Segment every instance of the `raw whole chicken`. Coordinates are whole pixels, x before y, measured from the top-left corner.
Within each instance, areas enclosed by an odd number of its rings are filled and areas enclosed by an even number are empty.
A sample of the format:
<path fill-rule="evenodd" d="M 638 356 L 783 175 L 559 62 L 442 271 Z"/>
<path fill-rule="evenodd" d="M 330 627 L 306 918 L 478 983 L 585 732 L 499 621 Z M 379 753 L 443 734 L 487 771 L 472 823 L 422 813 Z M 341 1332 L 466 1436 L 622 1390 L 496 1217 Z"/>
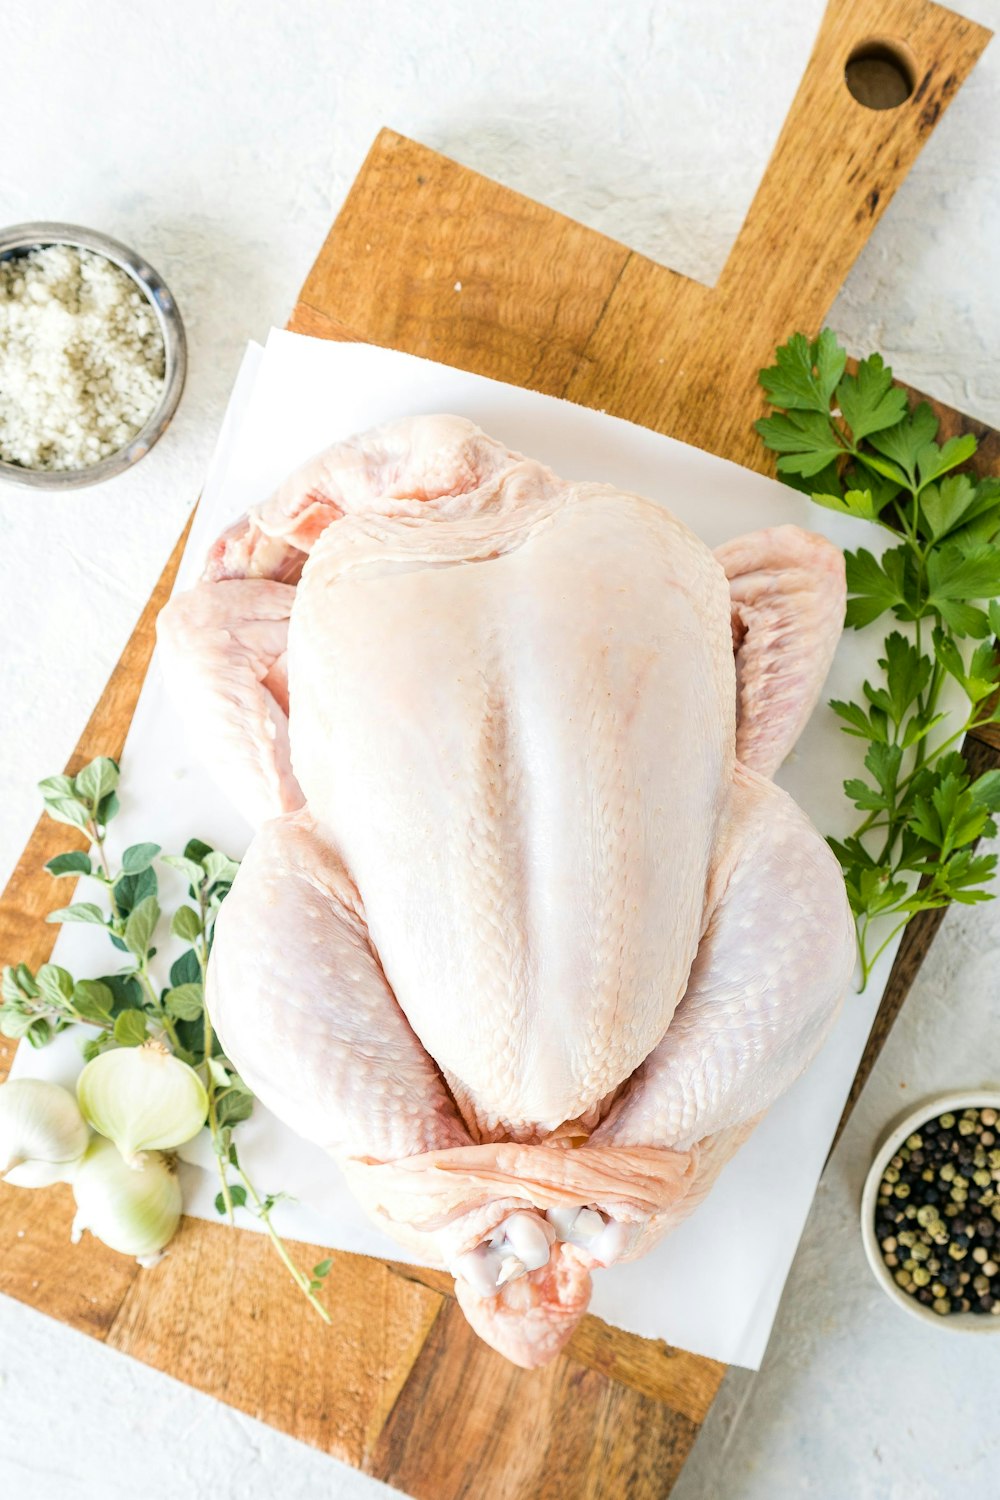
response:
<path fill-rule="evenodd" d="M 423 416 L 394 423 L 329 448 L 217 541 L 199 587 L 175 598 L 159 618 L 161 656 L 184 711 L 196 716 L 219 784 L 259 828 L 218 920 L 206 1000 L 229 1059 L 274 1114 L 337 1157 L 362 1205 L 400 1242 L 454 1272 L 458 1299 L 478 1334 L 519 1365 L 543 1365 L 561 1349 L 588 1305 L 592 1269 L 639 1256 L 698 1203 L 762 1114 L 804 1069 L 829 1032 L 854 964 L 853 927 L 837 862 L 796 804 L 770 781 L 814 707 L 842 626 L 845 596 L 842 554 L 824 540 L 788 525 L 740 537 L 713 552 L 663 507 L 603 484 L 566 482 L 455 416 Z"/>

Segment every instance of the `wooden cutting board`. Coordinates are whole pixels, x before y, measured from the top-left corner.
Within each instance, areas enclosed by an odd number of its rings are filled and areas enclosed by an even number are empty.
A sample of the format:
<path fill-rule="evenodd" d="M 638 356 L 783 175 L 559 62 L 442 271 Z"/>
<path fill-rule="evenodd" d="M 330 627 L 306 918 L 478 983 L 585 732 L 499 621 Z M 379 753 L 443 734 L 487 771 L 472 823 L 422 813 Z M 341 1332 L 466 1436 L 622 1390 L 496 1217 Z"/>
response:
<path fill-rule="evenodd" d="M 379 135 L 297 301 L 289 327 L 309 334 L 377 342 L 607 410 L 761 470 L 770 464 L 750 425 L 763 408 L 755 372 L 794 329 L 816 331 L 868 235 L 989 38 L 985 30 L 922 0 L 838 0 L 830 5 L 804 78 L 741 234 L 714 289 L 691 281 L 386 129 Z M 187 1219 L 165 1262 L 146 1272 L 92 1240 L 70 1247 L 71 1194 L 64 1188 L 33 1194 L 0 1186 L 0 1290 L 426 1500 L 661 1497 L 669 1493 L 725 1373 L 722 1364 L 612 1329 L 588 1316 L 560 1361 L 540 1372 L 519 1372 L 477 1341 L 458 1310 L 445 1275 L 339 1253 L 329 1280 L 332 1330 L 316 1321 L 260 1236 Z M 44 962 L 56 933 L 42 918 L 63 896 L 40 866 L 67 843 L 68 830 L 46 822 L 36 829 L 0 902 L 0 961 Z M 181 538 L 67 769 L 99 753 L 119 754 L 150 656 L 155 616 L 174 578 Z M 872 37 L 890 43 L 906 60 L 915 86 L 898 109 L 863 109 L 844 87 L 845 60 Z M 933 917 L 909 930 L 855 1085 L 856 1097 L 934 933 Z M 1000 436 L 933 402 L 947 431 L 976 430 L 983 470 L 1000 465 Z M 998 741 L 968 747 L 978 765 L 1000 763 Z M 304 1247 L 306 1266 L 327 1251 Z M 13 1051 L 0 1049 L 0 1078 Z"/>

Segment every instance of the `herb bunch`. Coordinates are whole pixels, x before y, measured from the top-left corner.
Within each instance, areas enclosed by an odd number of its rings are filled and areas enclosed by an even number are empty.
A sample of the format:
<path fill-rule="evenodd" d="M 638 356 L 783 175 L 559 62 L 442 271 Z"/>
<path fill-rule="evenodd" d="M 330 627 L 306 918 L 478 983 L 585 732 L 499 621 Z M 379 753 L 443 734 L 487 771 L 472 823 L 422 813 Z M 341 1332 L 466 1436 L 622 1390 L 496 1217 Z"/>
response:
<path fill-rule="evenodd" d="M 889 534 L 889 545 L 878 555 L 864 548 L 846 552 L 847 626 L 860 630 L 887 615 L 904 626 L 886 633 L 878 680 L 863 682 L 859 701 L 830 703 L 845 732 L 866 742 L 865 776 L 845 781 L 845 792 L 863 817 L 849 839 L 829 841 L 842 866 L 858 933 L 863 989 L 874 961 L 917 912 L 956 902 L 971 903 L 990 899 L 984 886 L 995 870 L 996 856 L 976 853 L 976 841 L 997 832 L 992 814 L 1000 810 L 1000 770 L 991 770 L 973 780 L 957 746 L 969 730 L 1000 722 L 997 700 L 1000 666 L 994 643 L 1000 625 L 1000 478 L 980 478 L 962 469 L 975 454 L 978 440 L 969 433 L 937 443 L 939 424 L 927 402 L 912 405 L 877 353 L 860 362 L 854 374 L 846 373 L 846 352 L 828 328 L 813 342 L 799 332 L 776 352 L 776 364 L 758 375 L 775 412 L 754 424 L 765 445 L 778 454 L 778 476 L 830 510 L 872 523 Z M 948 679 L 959 686 L 966 705 L 959 716 L 941 711 L 940 696 Z"/>
<path fill-rule="evenodd" d="M 205 979 L 217 915 L 239 868 L 236 861 L 194 838 L 180 855 L 164 855 L 159 844 L 144 841 L 124 849 L 119 869 L 112 869 L 106 846 L 107 828 L 118 811 L 119 767 L 113 759 L 98 756 L 75 775 L 49 776 L 39 784 L 48 816 L 80 831 L 90 841 L 91 851 L 73 850 L 55 856 L 44 866 L 53 877 L 88 878 L 97 884 L 107 904 L 80 900 L 48 914 L 49 923 L 84 923 L 102 927 L 123 960 L 115 971 L 96 978 L 77 979 L 61 966 L 46 962 L 34 972 L 24 963 L 5 967 L 0 982 L 0 1034 L 41 1047 L 70 1026 L 83 1025 L 96 1030 L 82 1045 L 85 1062 L 111 1048 L 136 1047 L 155 1039 L 198 1074 L 208 1096 L 207 1125 L 221 1183 L 214 1207 L 232 1223 L 235 1209 L 243 1208 L 260 1218 L 281 1261 L 320 1316 L 331 1321 L 318 1295 L 333 1263 L 327 1258 L 307 1273 L 296 1266 L 272 1222 L 273 1209 L 287 1194 L 258 1192 L 242 1164 L 233 1133 L 253 1112 L 254 1097 L 225 1055 L 205 1008 Z M 162 918 L 156 861 L 178 870 L 187 881 L 187 900 L 170 915 L 169 933 L 189 945 L 170 966 L 167 985 L 159 985 L 154 973 L 155 937 Z"/>

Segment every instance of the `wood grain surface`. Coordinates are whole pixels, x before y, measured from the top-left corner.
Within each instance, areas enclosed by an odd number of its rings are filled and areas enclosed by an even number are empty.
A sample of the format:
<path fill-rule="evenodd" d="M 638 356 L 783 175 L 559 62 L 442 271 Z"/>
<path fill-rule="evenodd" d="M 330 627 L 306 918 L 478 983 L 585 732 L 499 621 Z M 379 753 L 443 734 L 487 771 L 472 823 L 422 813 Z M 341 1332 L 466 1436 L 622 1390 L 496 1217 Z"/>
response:
<path fill-rule="evenodd" d="M 830 5 L 807 71 L 744 227 L 715 289 L 697 284 L 388 130 L 380 133 L 303 288 L 288 326 L 303 333 L 376 342 L 605 409 L 764 471 L 772 462 L 750 427 L 762 404 L 755 371 L 796 327 L 816 332 L 861 246 L 988 39 L 986 31 L 924 0 L 839 0 Z M 72 1201 L 67 1188 L 31 1193 L 0 1186 L 0 1290 L 426 1500 L 667 1496 L 723 1377 L 724 1366 L 586 1319 L 558 1363 L 538 1373 L 514 1369 L 473 1337 L 442 1274 L 338 1253 L 328 1282 L 333 1328 L 319 1324 L 260 1236 L 188 1219 L 163 1263 L 146 1272 L 87 1237 L 78 1248 L 67 1243 Z M 73 838 L 71 829 L 40 822 L 0 899 L 0 961 L 44 962 L 56 933 L 42 919 L 63 897 L 40 866 Z M 151 653 L 155 617 L 172 584 L 183 543 L 181 538 L 68 766 L 120 751 Z M 855 46 L 874 36 L 897 42 L 911 57 L 914 96 L 896 110 L 866 111 L 844 88 L 844 65 Z M 857 1097 L 933 934 L 934 916 L 909 928 L 852 1094 Z M 948 431 L 977 430 L 983 470 L 997 468 L 1000 436 L 933 402 Z M 1000 763 L 999 747 L 982 743 L 973 752 L 985 763 Z M 316 1245 L 300 1249 L 306 1265 L 327 1252 Z M 0 1079 L 14 1045 L 0 1041 Z"/>

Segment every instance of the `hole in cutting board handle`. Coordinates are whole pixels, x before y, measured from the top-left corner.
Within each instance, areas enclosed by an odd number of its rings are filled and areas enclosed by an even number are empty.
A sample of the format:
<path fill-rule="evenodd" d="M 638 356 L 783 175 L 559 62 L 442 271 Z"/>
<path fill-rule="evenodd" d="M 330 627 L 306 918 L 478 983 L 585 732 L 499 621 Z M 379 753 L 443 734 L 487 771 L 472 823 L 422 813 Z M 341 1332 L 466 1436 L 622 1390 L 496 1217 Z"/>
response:
<path fill-rule="evenodd" d="M 881 110 L 897 108 L 909 98 L 915 87 L 916 72 L 913 59 L 902 42 L 873 37 L 858 45 L 850 55 L 845 66 L 845 80 L 848 90 L 856 101 L 866 108 Z"/>

